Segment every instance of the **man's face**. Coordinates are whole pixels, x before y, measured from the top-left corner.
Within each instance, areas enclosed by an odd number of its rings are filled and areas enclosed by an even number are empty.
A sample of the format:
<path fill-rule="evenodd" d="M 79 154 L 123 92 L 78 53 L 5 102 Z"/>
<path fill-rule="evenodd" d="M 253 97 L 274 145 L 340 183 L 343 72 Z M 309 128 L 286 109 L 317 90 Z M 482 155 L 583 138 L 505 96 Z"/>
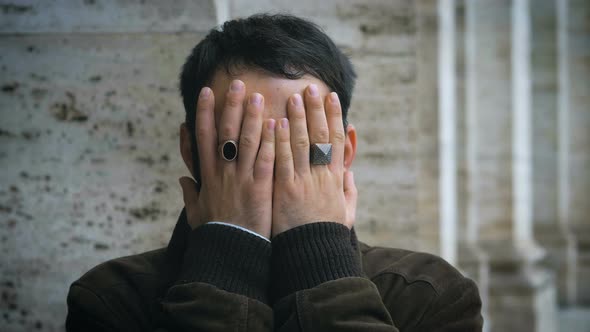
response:
<path fill-rule="evenodd" d="M 320 95 L 324 100 L 331 91 L 325 83 L 318 79 L 309 75 L 305 75 L 299 79 L 293 80 L 285 78 L 271 76 L 260 70 L 247 70 L 237 71 L 230 76 L 225 70 L 219 70 L 215 74 L 209 87 L 212 89 L 215 99 L 215 107 L 216 125 L 219 124 L 223 108 L 225 104 L 225 97 L 231 82 L 237 79 L 243 81 L 246 88 L 244 103 L 245 108 L 249 96 L 256 92 L 262 94 L 264 98 L 264 119 L 272 118 L 276 120 L 287 117 L 287 106 L 288 98 L 297 92 L 303 96 L 305 88 L 313 83 L 317 85 L 319 89 Z M 345 146 L 344 166 L 347 170 L 351 165 L 356 153 L 356 133 L 355 129 L 351 124 L 346 129 L 347 136 Z M 181 153 L 187 167 L 192 172 L 192 162 L 190 144 L 190 138 L 185 124 L 181 124 Z"/>

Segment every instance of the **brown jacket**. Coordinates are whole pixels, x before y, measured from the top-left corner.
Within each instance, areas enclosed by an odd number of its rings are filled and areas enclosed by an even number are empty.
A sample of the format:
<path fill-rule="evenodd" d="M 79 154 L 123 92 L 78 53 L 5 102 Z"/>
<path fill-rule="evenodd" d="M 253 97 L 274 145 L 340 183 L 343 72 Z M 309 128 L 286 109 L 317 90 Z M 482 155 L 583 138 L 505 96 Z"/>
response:
<path fill-rule="evenodd" d="M 405 250 L 371 247 L 356 241 L 355 233 L 336 223 L 317 223 L 299 227 L 284 233 L 273 239 L 272 245 L 264 240 L 238 229 L 221 225 L 206 225 L 190 231 L 183 209 L 167 248 L 112 260 L 97 266 L 72 284 L 68 297 L 68 315 L 66 325 L 68 331 L 370 331 L 481 331 L 483 322 L 480 312 L 481 303 L 476 285 L 439 257 Z"/>

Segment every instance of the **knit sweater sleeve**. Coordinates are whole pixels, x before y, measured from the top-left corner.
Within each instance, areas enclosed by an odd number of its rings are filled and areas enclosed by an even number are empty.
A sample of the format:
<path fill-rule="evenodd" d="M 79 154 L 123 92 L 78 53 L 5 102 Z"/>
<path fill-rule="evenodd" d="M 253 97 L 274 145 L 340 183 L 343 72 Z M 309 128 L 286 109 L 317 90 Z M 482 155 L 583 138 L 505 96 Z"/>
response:
<path fill-rule="evenodd" d="M 445 261 L 432 255 L 416 253 L 406 263 L 413 271 L 421 271 L 432 277 L 440 278 L 439 287 L 434 288 L 427 282 L 410 283 L 398 274 L 388 270 L 369 279 L 361 272 L 360 261 L 356 259 L 350 231 L 344 226 L 334 223 L 325 222 L 305 225 L 288 231 L 273 239 L 273 251 L 271 263 L 275 331 L 381 331 L 396 332 L 403 328 L 403 331 L 478 332 L 482 331 L 481 302 L 476 284 L 457 271 L 445 274 L 445 270 L 451 270 Z M 387 266 L 396 261 L 388 261 L 384 255 L 379 265 Z M 437 271 L 429 271 L 428 267 Z"/>
<path fill-rule="evenodd" d="M 169 288 L 161 305 L 173 324 L 173 331 L 193 331 L 197 330 L 210 331 L 272 331 L 272 310 L 268 304 L 268 291 L 271 249 L 270 242 L 257 236 L 233 227 L 217 224 L 205 224 L 192 231 L 184 257 L 179 278 L 175 284 Z"/>
<path fill-rule="evenodd" d="M 234 227 L 219 225 L 204 225 L 191 231 L 188 225 L 179 223 L 167 252 L 179 251 L 171 256 L 154 253 L 149 255 L 126 257 L 101 264 L 72 284 L 68 297 L 68 313 L 66 324 L 66 331 L 91 331 L 95 332 L 118 331 L 132 332 L 137 331 L 272 331 L 273 314 L 268 302 L 268 288 L 270 264 L 270 243 L 264 239 Z M 164 265 L 155 262 L 166 261 Z M 178 279 L 169 279 L 176 275 Z"/>
<path fill-rule="evenodd" d="M 271 268 L 272 273 L 275 331 L 382 331 L 397 332 L 389 313 L 383 303 L 376 287 L 369 279 L 363 277 L 360 264 L 350 240 L 351 236 L 348 228 L 340 224 L 329 222 L 320 222 L 300 226 L 278 235 L 273 240 L 273 250 Z"/>

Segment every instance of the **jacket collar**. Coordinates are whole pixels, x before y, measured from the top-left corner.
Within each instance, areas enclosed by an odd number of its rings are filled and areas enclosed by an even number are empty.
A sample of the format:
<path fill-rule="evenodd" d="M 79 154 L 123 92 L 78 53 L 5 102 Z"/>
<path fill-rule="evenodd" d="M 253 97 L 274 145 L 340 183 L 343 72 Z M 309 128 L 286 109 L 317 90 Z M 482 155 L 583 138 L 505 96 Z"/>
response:
<path fill-rule="evenodd" d="M 188 240 L 188 236 L 191 230 L 191 229 L 187 221 L 186 213 L 186 209 L 184 207 L 181 212 L 175 227 L 172 234 L 171 238 L 167 247 L 167 254 L 172 262 L 180 264 L 182 260 L 187 244 Z"/>

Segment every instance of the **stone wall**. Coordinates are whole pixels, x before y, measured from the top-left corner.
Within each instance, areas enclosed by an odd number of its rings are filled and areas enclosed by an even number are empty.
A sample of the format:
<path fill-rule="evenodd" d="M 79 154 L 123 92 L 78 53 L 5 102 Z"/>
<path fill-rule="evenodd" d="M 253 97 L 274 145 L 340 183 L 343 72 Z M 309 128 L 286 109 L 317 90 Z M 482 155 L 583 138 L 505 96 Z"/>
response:
<path fill-rule="evenodd" d="M 183 203 L 177 179 L 187 173 L 179 155 L 178 131 L 184 113 L 177 89 L 178 71 L 189 51 L 217 21 L 212 1 L 186 1 L 162 5 L 155 1 L 145 3 L 86 1 L 13 3 L 0 5 L 0 170 L 0 248 L 2 255 L 0 266 L 0 331 L 59 331 L 63 329 L 66 311 L 65 300 L 69 284 L 95 265 L 110 258 L 137 253 L 166 245 Z"/>
<path fill-rule="evenodd" d="M 69 284 L 94 265 L 109 259 L 165 246 L 183 203 L 177 178 L 187 174 L 178 151 L 178 129 L 185 116 L 177 89 L 177 75 L 189 51 L 211 28 L 223 20 L 263 12 L 288 12 L 310 19 L 320 25 L 351 58 L 359 75 L 350 113 L 350 122 L 356 126 L 359 136 L 358 154 L 353 167 L 360 194 L 356 228 L 361 240 L 370 244 L 426 251 L 442 255 L 478 282 L 485 303 L 486 329 L 524 331 L 523 322 L 530 331 L 555 331 L 555 301 L 571 306 L 589 301 L 590 293 L 587 282 L 590 233 L 587 197 L 589 193 L 588 114 L 588 3 L 583 0 L 544 0 L 536 7 L 523 0 L 345 0 L 301 1 L 295 7 L 292 0 L 184 0 L 171 2 L 147 1 L 27 1 L 0 3 L 0 253 L 0 331 L 62 331 L 66 312 L 65 299 Z M 532 141 L 514 131 L 514 126 L 530 130 Z M 446 28 L 441 35 L 441 8 L 447 9 Z M 530 122 L 519 122 L 513 112 L 530 116 Z M 513 176 L 524 166 L 530 178 Z M 513 154 L 515 143 L 531 149 Z M 451 105 L 452 114 L 442 112 L 442 105 Z M 519 34 L 528 28 L 533 28 L 530 36 Z M 514 281 L 508 288 L 502 282 L 507 279 Z M 515 94 L 515 85 L 526 90 Z M 450 88 L 440 82 L 456 82 Z M 533 55 L 527 63 L 527 48 Z"/>

